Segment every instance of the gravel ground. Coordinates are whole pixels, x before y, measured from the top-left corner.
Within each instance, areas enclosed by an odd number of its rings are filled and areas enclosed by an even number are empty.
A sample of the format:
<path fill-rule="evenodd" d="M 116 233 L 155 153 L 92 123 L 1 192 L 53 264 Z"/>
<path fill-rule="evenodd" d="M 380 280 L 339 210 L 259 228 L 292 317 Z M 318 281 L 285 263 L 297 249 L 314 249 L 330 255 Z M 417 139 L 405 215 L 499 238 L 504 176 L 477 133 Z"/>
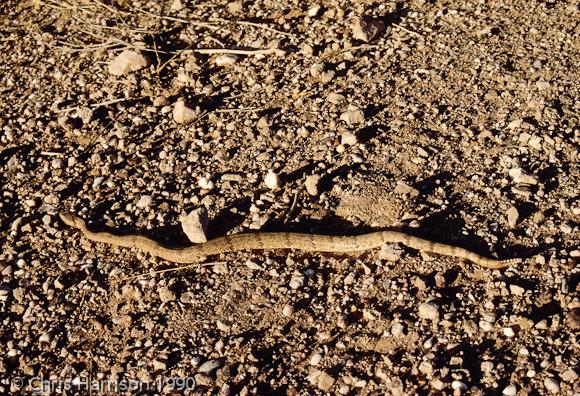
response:
<path fill-rule="evenodd" d="M 78 394 L 151 393 L 270 394 L 488 394 L 495 395 L 578 394 L 579 266 L 579 86 L 580 10 L 577 2 L 548 0 L 517 1 L 454 0 L 281 2 L 269 0 L 224 2 L 87 0 L 3 1 L 0 5 L 0 188 L 0 346 L 0 393 L 33 392 Z M 259 230 L 348 235 L 392 227 L 429 239 L 469 248 L 481 254 L 525 258 L 524 263 L 501 271 L 486 270 L 466 262 L 391 245 L 359 255 L 307 254 L 288 250 L 223 254 L 186 269 L 158 272 L 176 266 L 141 252 L 91 242 L 61 223 L 56 213 L 66 209 L 88 220 L 91 228 L 143 233 L 175 246 L 188 242 L 179 220 L 197 208 L 206 208 L 209 219 L 208 237 Z"/>

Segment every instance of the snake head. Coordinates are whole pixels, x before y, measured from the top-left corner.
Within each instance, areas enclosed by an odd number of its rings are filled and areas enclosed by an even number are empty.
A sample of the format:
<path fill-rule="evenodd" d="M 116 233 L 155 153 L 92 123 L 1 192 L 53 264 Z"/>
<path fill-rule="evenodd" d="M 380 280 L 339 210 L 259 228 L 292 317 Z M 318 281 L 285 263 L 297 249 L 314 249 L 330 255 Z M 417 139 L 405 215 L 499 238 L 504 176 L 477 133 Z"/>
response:
<path fill-rule="evenodd" d="M 81 228 L 84 224 L 84 222 L 79 218 L 67 212 L 59 212 L 59 215 L 62 221 L 67 225 L 76 228 Z"/>

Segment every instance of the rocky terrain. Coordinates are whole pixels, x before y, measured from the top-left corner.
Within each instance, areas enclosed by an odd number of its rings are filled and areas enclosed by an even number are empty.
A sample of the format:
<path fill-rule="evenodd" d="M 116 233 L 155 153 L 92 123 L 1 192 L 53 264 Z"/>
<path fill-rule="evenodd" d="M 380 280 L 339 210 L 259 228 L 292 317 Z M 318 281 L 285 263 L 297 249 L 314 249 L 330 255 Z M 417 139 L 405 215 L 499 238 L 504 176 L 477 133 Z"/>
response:
<path fill-rule="evenodd" d="M 580 10 L 576 1 L 537 0 L 504 2 L 479 0 L 407 1 L 241 1 L 7 0 L 0 3 L 0 321 L 0 394 L 260 394 L 578 395 L 578 333 L 580 326 L 579 272 Z M 392 245 L 364 253 L 336 255 L 283 250 L 228 253 L 184 268 L 138 251 L 91 242 L 59 220 L 58 212 L 67 210 L 87 220 L 91 229 L 144 234 L 174 247 L 237 232 L 284 231 L 349 236 L 389 228 L 501 258 L 524 258 L 524 263 L 500 270 L 488 270 L 467 262 Z"/>

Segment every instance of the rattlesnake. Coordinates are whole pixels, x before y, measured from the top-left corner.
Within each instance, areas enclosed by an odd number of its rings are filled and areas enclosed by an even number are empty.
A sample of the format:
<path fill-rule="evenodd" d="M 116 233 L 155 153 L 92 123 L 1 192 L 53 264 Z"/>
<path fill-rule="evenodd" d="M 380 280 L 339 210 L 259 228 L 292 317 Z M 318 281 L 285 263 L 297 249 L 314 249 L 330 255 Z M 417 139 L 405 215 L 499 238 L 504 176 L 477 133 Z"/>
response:
<path fill-rule="evenodd" d="M 120 236 L 107 232 L 95 232 L 88 230 L 85 221 L 69 213 L 59 213 L 60 217 L 64 223 L 79 230 L 90 240 L 128 248 L 137 248 L 166 260 L 185 264 L 197 262 L 203 257 L 244 250 L 291 249 L 312 252 L 327 252 L 342 253 L 360 251 L 376 248 L 388 243 L 399 243 L 416 250 L 450 256 L 471 261 L 483 267 L 494 269 L 502 268 L 522 262 L 519 258 L 503 260 L 494 259 L 485 257 L 463 248 L 430 241 L 401 232 L 395 231 L 380 231 L 354 236 L 336 236 L 281 232 L 277 233 L 268 232 L 246 233 L 224 236 L 199 244 L 188 247 L 172 248 L 164 246 L 158 242 L 144 236 L 133 234 Z"/>

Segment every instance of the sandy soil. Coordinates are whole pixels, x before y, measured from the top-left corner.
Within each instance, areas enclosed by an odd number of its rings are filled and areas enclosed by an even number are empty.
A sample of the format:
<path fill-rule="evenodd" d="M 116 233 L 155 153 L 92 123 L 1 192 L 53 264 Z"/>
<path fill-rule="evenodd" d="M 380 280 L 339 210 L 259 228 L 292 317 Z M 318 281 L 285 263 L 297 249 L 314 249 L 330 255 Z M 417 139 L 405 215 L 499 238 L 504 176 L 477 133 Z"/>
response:
<path fill-rule="evenodd" d="M 363 1 L 327 0 L 309 3 L 264 0 L 227 2 L 87 0 L 6 1 L 0 3 L 0 320 L 0 394 L 36 391 L 105 394 L 344 394 L 450 394 L 497 395 L 578 394 L 579 266 L 579 118 L 580 14 L 577 1 Z M 142 252 L 93 243 L 59 221 L 58 212 L 66 209 L 88 220 L 91 228 L 143 233 L 171 245 L 189 243 L 180 226 L 182 216 L 198 208 L 208 209 L 208 237 L 259 230 L 351 235 L 392 227 L 435 241 L 461 246 L 485 255 L 524 258 L 524 263 L 501 271 L 484 270 L 470 263 L 391 245 L 359 255 L 308 254 L 294 251 L 261 251 L 225 254 L 181 270 L 159 272 L 176 266 Z"/>

